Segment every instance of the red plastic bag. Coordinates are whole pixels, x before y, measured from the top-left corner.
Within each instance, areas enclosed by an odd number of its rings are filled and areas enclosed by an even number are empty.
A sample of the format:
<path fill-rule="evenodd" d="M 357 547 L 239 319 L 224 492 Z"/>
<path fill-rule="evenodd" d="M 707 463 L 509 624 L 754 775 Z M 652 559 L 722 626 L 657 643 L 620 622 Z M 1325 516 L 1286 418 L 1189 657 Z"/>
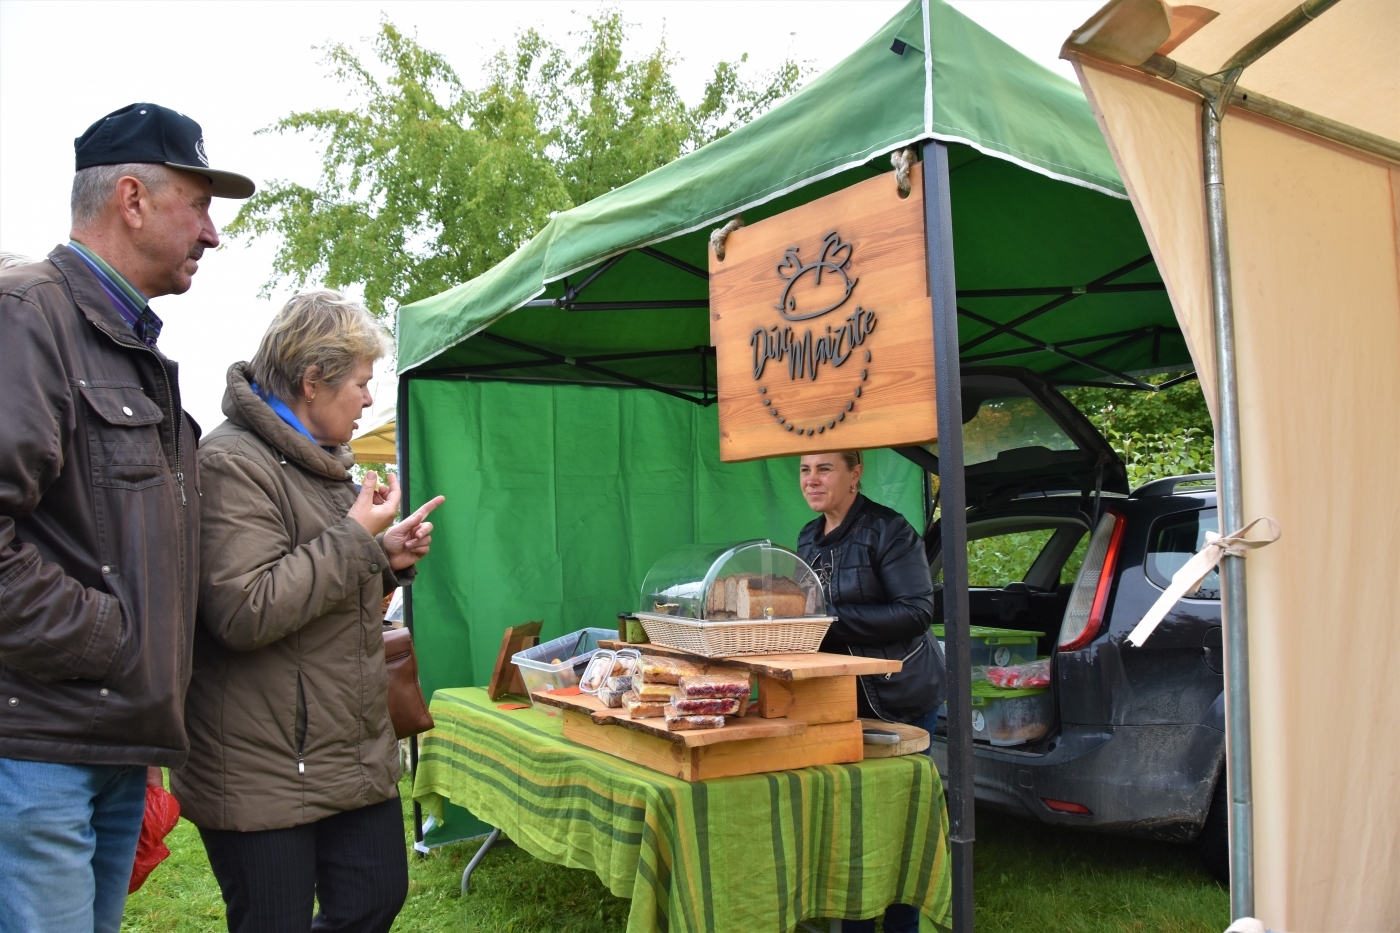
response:
<path fill-rule="evenodd" d="M 1018 665 L 988 668 L 987 680 L 995 686 L 1005 688 L 1027 688 L 1048 686 L 1050 681 L 1050 659 L 1046 658 Z"/>
<path fill-rule="evenodd" d="M 175 798 L 161 786 L 147 785 L 145 811 L 138 841 L 128 894 L 136 892 L 159 863 L 169 856 L 170 852 L 163 840 L 174 828 L 178 821 L 180 813 L 179 805 Z"/>

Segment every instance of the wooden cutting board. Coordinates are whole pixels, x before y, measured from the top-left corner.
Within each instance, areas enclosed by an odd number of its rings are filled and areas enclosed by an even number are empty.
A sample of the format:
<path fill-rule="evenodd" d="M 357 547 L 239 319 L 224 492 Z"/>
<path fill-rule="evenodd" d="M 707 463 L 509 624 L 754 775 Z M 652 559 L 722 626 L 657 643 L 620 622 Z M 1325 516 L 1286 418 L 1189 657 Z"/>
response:
<path fill-rule="evenodd" d="M 709 659 L 654 643 L 643 646 L 629 646 L 615 641 L 600 641 L 600 646 L 607 648 L 640 647 L 643 653 L 687 659 L 709 666 L 743 670 L 781 680 L 803 680 L 817 678 L 890 673 L 897 672 L 903 667 L 899 660 L 875 659 L 821 652 L 742 656 L 723 659 Z"/>
<path fill-rule="evenodd" d="M 898 744 L 864 744 L 864 758 L 887 758 L 922 752 L 930 746 L 930 736 L 926 730 L 912 725 L 885 722 L 877 719 L 859 719 L 861 728 L 897 732 L 901 738 Z"/>
<path fill-rule="evenodd" d="M 807 730 L 807 724 L 784 718 L 768 718 L 748 717 L 740 719 L 730 717 L 724 727 L 716 729 L 670 731 L 662 718 L 632 719 L 625 709 L 610 709 L 595 697 L 585 694 L 558 696 L 549 691 L 536 691 L 531 696 L 539 703 L 587 715 L 595 724 L 615 726 L 656 737 L 690 748 L 702 747 L 743 740 L 798 735 Z"/>

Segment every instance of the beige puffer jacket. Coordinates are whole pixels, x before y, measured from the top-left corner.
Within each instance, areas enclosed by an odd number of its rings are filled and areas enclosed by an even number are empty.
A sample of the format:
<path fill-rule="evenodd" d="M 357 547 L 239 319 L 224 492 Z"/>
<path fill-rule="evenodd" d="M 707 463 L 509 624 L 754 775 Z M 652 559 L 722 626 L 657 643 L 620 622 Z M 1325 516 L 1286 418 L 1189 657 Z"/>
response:
<path fill-rule="evenodd" d="M 387 708 L 381 605 L 383 593 L 412 575 L 396 580 L 380 543 L 346 514 L 356 498 L 347 447 L 331 455 L 289 426 L 250 388 L 246 363 L 229 369 L 223 411 L 229 419 L 205 437 L 198 453 L 201 475 L 202 564 L 193 674 L 184 712 L 191 749 L 185 767 L 172 772 L 171 786 L 185 817 L 201 828 L 246 831 L 291 827 L 395 797 L 401 768 Z"/>

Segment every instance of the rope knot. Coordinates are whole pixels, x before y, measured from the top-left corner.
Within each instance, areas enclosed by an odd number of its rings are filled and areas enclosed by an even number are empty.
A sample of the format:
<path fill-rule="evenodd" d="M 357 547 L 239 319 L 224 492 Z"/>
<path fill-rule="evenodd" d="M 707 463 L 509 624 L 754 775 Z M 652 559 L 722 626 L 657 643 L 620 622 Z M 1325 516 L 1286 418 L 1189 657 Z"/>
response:
<path fill-rule="evenodd" d="M 1213 532 L 1206 532 L 1204 547 L 1175 572 L 1169 585 L 1130 633 L 1127 640 L 1132 646 L 1141 647 L 1175 603 L 1187 594 L 1196 590 L 1204 579 L 1226 555 L 1243 558 L 1249 550 L 1257 549 L 1276 542 L 1281 537 L 1281 529 L 1277 521 L 1269 517 L 1262 517 L 1252 521 L 1236 531 L 1223 536 Z M 1257 539 L 1246 538 L 1251 529 L 1261 522 L 1267 523 L 1269 537 Z"/>
<path fill-rule="evenodd" d="M 902 149 L 896 150 L 891 153 L 891 162 L 895 170 L 897 187 L 901 198 L 907 198 L 911 192 L 911 182 L 910 175 L 912 166 L 916 160 L 916 155 L 913 146 Z"/>
<path fill-rule="evenodd" d="M 725 243 L 730 234 L 745 224 L 741 216 L 737 215 L 722 226 L 712 231 L 710 238 L 710 245 L 717 259 L 722 262 L 725 258 Z"/>
<path fill-rule="evenodd" d="M 1226 555 L 1244 558 L 1248 550 L 1256 549 L 1275 542 L 1281 535 L 1281 530 L 1276 520 L 1269 517 L 1262 517 L 1251 522 L 1234 533 L 1222 536 L 1214 532 L 1206 532 L 1205 537 L 1206 548 L 1215 547 L 1219 549 L 1222 556 Z M 1253 527 L 1261 522 L 1266 522 L 1270 537 L 1261 539 L 1247 540 L 1246 536 Z"/>

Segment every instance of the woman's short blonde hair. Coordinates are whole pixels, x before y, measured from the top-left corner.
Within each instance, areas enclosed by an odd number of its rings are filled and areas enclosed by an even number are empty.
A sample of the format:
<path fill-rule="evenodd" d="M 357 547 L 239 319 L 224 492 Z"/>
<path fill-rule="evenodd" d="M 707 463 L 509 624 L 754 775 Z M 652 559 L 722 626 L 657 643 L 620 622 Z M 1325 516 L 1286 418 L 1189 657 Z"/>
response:
<path fill-rule="evenodd" d="M 333 390 L 345 381 L 361 361 L 378 359 L 388 351 L 388 341 L 384 330 L 359 302 L 332 290 L 315 290 L 298 294 L 291 298 L 270 324 L 251 363 L 252 375 L 261 390 L 287 402 L 301 397 L 303 379 L 308 378 Z"/>

